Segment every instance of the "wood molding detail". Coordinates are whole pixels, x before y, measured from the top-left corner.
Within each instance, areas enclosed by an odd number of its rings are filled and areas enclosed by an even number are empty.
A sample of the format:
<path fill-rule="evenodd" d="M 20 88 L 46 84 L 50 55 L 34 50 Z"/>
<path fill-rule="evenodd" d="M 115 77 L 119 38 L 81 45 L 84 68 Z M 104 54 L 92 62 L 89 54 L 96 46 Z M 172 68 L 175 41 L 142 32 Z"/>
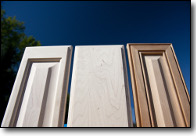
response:
<path fill-rule="evenodd" d="M 145 44 L 139 44 L 131 43 L 127 45 L 127 50 L 130 67 L 132 87 L 134 102 L 136 121 L 137 127 L 190 127 L 190 99 L 188 91 L 182 75 L 181 70 L 176 57 L 172 44 L 153 43 Z"/>
<path fill-rule="evenodd" d="M 130 97 L 127 74 L 125 54 L 124 47 L 123 45 L 110 45 L 108 46 L 101 45 L 97 46 L 76 46 L 75 51 L 73 69 L 72 79 L 71 83 L 70 100 L 69 110 L 68 117 L 68 127 L 125 127 L 132 126 L 131 112 Z"/>
<path fill-rule="evenodd" d="M 28 47 L 26 48 L 19 68 L 13 88 L 1 126 L 4 127 L 64 127 L 64 122 L 65 110 L 69 77 L 69 73 L 72 51 L 72 46 L 43 46 L 39 47 Z"/>

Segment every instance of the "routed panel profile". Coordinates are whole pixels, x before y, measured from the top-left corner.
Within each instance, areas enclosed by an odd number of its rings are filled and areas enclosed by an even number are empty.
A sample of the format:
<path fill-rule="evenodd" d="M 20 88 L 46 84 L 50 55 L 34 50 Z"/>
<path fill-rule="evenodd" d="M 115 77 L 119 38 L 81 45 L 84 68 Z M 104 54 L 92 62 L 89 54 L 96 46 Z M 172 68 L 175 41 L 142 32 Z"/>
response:
<path fill-rule="evenodd" d="M 128 84 L 126 64 L 125 60 L 124 47 L 123 45 L 106 45 L 108 46 L 100 45 L 95 46 L 76 46 L 75 49 L 73 69 L 70 94 L 70 101 L 68 117 L 68 127 L 125 127 L 132 126 L 130 98 Z"/>
<path fill-rule="evenodd" d="M 64 126 L 64 116 L 65 110 L 67 90 L 69 78 L 69 72 L 72 50 L 71 46 L 44 46 L 40 47 L 27 47 L 25 50 L 13 88 L 6 111 L 4 117 L 1 127 L 51 127 Z"/>
<path fill-rule="evenodd" d="M 132 88 L 133 93 L 136 117 L 136 123 L 138 127 L 190 127 L 190 100 L 187 88 L 184 81 L 177 59 L 171 44 L 127 44 L 127 49 L 130 67 L 131 74 Z"/>

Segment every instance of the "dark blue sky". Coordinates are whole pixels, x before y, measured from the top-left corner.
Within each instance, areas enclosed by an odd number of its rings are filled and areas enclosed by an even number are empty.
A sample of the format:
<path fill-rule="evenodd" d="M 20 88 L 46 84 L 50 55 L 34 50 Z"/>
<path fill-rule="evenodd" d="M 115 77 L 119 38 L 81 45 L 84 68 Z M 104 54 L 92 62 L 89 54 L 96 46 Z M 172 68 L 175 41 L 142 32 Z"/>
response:
<path fill-rule="evenodd" d="M 16 19 L 24 22 L 26 28 L 25 32 L 28 36 L 32 35 L 44 45 L 80 45 L 113 44 L 141 43 L 172 43 L 180 65 L 188 89 L 190 92 L 190 2 L 186 1 L 148 1 L 144 2 L 140 1 L 126 1 L 118 2 L 120 1 L 106 2 L 90 2 L 86 1 L 82 2 L 51 2 L 53 1 L 45 2 L 32 2 L 29 1 L 25 2 L 2 2 L 2 8 L 5 9 L 7 16 L 16 16 Z"/>

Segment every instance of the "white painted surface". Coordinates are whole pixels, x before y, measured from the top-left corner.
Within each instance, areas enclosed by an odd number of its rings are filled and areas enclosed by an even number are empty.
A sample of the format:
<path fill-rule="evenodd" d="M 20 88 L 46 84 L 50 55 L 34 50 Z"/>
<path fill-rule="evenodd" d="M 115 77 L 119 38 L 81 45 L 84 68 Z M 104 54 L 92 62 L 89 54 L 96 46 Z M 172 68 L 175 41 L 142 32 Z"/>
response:
<path fill-rule="evenodd" d="M 70 101 L 68 117 L 68 127 L 126 127 L 131 126 L 132 122 L 131 117 L 131 108 L 130 103 L 128 83 L 125 58 L 124 53 L 124 49 L 123 45 L 117 45 L 105 46 L 76 46 L 75 49 L 73 69 L 72 79 L 71 86 Z"/>
<path fill-rule="evenodd" d="M 2 124 L 2 127 L 38 127 L 46 126 L 44 127 L 59 126 L 64 126 L 64 121 L 66 100 L 69 77 L 69 70 L 71 58 L 72 48 L 71 46 L 43 46 L 41 47 L 27 47 L 24 53 L 21 63 L 13 88 Z"/>

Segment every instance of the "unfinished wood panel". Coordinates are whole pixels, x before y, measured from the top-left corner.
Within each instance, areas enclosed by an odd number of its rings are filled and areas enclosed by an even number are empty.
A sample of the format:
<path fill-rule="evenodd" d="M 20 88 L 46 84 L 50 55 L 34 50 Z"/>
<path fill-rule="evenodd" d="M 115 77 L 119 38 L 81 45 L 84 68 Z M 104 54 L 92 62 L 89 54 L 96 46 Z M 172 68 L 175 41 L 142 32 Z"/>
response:
<path fill-rule="evenodd" d="M 136 117 L 136 123 L 138 127 L 190 127 L 190 100 L 188 92 L 180 69 L 176 56 L 173 49 L 172 44 L 127 44 L 127 49 L 130 67 L 131 75 L 132 89 L 133 93 Z"/>
<path fill-rule="evenodd" d="M 124 47 L 123 45 L 111 45 L 105 46 L 101 45 L 99 46 L 76 46 L 75 51 L 72 77 L 70 97 L 70 101 L 68 117 L 68 127 L 125 127 L 132 126 L 131 113 L 130 97 L 128 84 L 126 64 L 125 60 Z"/>
<path fill-rule="evenodd" d="M 43 46 L 41 47 L 27 47 L 25 50 L 13 88 L 6 111 L 4 117 L 1 127 L 5 127 L 64 127 L 64 119 L 67 93 L 69 77 L 69 72 L 72 50 L 71 46 Z"/>

